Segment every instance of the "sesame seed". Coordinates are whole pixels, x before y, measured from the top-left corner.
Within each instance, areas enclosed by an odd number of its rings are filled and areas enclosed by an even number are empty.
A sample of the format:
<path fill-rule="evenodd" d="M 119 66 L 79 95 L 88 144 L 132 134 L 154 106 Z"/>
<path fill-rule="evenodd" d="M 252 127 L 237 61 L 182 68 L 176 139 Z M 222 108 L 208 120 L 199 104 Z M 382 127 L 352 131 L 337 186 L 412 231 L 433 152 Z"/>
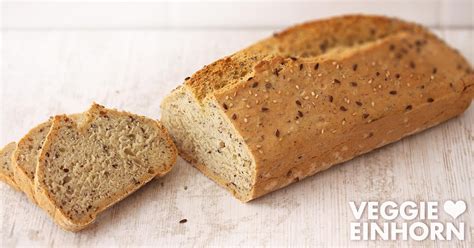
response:
<path fill-rule="evenodd" d="M 278 77 L 279 76 L 279 72 L 283 69 L 281 68 L 277 68 L 274 70 L 274 74 Z"/>
<path fill-rule="evenodd" d="M 370 80 L 369 78 L 368 84 L 371 84 L 373 81 L 372 77 Z"/>
<path fill-rule="evenodd" d="M 322 73 L 320 73 L 319 72 L 318 77 L 321 77 L 322 75 Z"/>
<path fill-rule="evenodd" d="M 295 85 L 296 89 L 300 89 L 299 86 L 300 85 Z"/>
<path fill-rule="evenodd" d="M 248 121 L 248 119 L 246 118 L 244 118 L 244 122 L 247 123 Z"/>
<path fill-rule="evenodd" d="M 309 98 L 309 96 L 306 96 L 302 99 L 308 100 Z"/>
<path fill-rule="evenodd" d="M 372 101 L 371 104 L 372 108 L 373 107 L 375 106 L 375 102 Z"/>
<path fill-rule="evenodd" d="M 315 96 L 315 94 L 313 90 L 311 93 L 312 96 Z"/>
<path fill-rule="evenodd" d="M 323 129 L 321 129 L 321 134 L 323 134 L 325 130 Z"/>

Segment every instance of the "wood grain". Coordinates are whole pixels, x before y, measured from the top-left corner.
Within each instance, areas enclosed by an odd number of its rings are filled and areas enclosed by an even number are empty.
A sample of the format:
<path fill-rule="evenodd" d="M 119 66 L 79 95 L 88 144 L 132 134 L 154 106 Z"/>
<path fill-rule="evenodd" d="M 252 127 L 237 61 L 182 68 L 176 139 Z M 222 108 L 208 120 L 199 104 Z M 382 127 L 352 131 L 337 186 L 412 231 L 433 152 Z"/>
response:
<path fill-rule="evenodd" d="M 180 158 L 174 170 L 166 177 L 154 181 L 101 215 L 93 227 L 77 234 L 65 232 L 52 223 L 45 213 L 30 203 L 24 195 L 0 183 L 1 247 L 40 246 L 62 247 L 67 246 L 91 247 L 130 246 L 252 246 L 391 246 L 422 245 L 439 247 L 452 246 L 472 247 L 474 243 L 474 171 L 473 140 L 474 106 L 460 117 L 416 135 L 352 160 L 247 204 L 240 203 Z M 179 31 L 175 30 L 57 31 L 18 31 L 10 30 L 3 33 L 0 132 L 0 144 L 19 139 L 31 127 L 54 114 L 79 112 L 87 108 L 92 101 L 156 118 L 160 116 L 159 103 L 168 92 L 182 82 L 184 78 L 204 65 L 271 34 L 273 30 L 195 30 Z M 422 201 L 432 200 L 443 201 L 449 199 L 466 201 L 469 210 L 456 220 L 467 223 L 466 242 L 418 242 L 412 241 L 396 243 L 384 241 L 349 242 L 349 223 L 354 220 L 348 205 L 349 201 L 378 200 L 393 200 L 399 202 L 407 200 Z M 473 30 L 437 30 L 439 34 L 474 62 Z M 188 221 L 182 225 L 178 222 L 185 217 Z M 442 215 L 442 221 L 451 218 Z"/>

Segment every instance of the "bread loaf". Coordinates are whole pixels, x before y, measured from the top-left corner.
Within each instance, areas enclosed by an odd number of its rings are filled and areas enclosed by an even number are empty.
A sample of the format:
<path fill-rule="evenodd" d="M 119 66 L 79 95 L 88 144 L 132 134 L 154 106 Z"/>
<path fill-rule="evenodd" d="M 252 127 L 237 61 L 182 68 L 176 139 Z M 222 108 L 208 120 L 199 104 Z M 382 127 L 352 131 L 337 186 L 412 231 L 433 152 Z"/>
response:
<path fill-rule="evenodd" d="M 242 201 L 249 201 L 357 156 L 438 124 L 462 113 L 471 103 L 473 96 L 474 74 L 469 64 L 461 55 L 423 27 L 395 19 L 373 16 L 345 16 L 326 20 L 310 22 L 290 28 L 243 50 L 208 65 L 187 79 L 161 103 L 162 121 L 173 137 L 181 155 L 207 176 L 226 188 Z"/>
<path fill-rule="evenodd" d="M 18 187 L 16 182 L 14 178 L 13 168 L 11 156 L 14 151 L 16 147 L 16 142 L 12 142 L 4 146 L 0 151 L 0 180 L 1 180 L 8 184 L 13 188 L 17 190 L 18 190 Z"/>
<path fill-rule="evenodd" d="M 77 120 L 65 115 L 55 116 L 51 123 L 51 127 L 40 152 L 34 178 L 35 188 L 34 196 L 39 206 L 46 210 L 57 223 L 66 230 L 77 231 L 84 228 L 95 220 L 97 214 L 136 190 L 156 176 L 163 175 L 170 171 L 176 159 L 176 149 L 167 132 L 160 123 L 154 120 L 125 112 L 107 109 L 99 105 L 95 104 Z"/>

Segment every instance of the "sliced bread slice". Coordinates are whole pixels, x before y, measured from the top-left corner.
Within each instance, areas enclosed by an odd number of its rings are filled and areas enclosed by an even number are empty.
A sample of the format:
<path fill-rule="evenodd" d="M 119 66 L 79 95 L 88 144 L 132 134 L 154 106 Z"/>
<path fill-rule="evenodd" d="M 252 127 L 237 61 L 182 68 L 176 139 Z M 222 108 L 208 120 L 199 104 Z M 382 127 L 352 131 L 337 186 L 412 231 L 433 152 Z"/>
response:
<path fill-rule="evenodd" d="M 44 141 L 50 129 L 52 122 L 49 120 L 40 124 L 29 131 L 19 142 L 12 158 L 15 180 L 18 186 L 28 197 L 31 201 L 35 203 L 34 192 L 34 179 L 38 158 Z"/>
<path fill-rule="evenodd" d="M 49 120 L 36 126 L 27 133 L 18 143 L 12 157 L 13 168 L 14 174 L 14 178 L 18 186 L 28 197 L 33 203 L 37 203 L 34 196 L 34 178 L 39 155 L 43 144 L 50 129 L 52 124 L 52 117 Z M 82 118 L 82 114 L 73 114 L 68 117 L 77 121 Z"/>
<path fill-rule="evenodd" d="M 158 121 L 125 112 L 105 108 L 97 104 L 93 105 L 85 114 L 80 122 L 76 121 L 65 115 L 57 116 L 53 118 L 51 129 L 43 145 L 36 170 L 35 181 L 35 196 L 38 204 L 47 211 L 62 228 L 72 231 L 78 231 L 95 221 L 96 215 L 136 190 L 156 176 L 165 174 L 170 171 L 176 160 L 177 150 L 168 133 Z"/>
<path fill-rule="evenodd" d="M 4 147 L 0 150 L 0 180 L 4 181 L 18 191 L 18 187 L 14 179 L 14 176 L 12 168 L 12 160 L 11 158 L 14 151 L 16 147 L 16 143 L 15 142 L 11 142 Z"/>

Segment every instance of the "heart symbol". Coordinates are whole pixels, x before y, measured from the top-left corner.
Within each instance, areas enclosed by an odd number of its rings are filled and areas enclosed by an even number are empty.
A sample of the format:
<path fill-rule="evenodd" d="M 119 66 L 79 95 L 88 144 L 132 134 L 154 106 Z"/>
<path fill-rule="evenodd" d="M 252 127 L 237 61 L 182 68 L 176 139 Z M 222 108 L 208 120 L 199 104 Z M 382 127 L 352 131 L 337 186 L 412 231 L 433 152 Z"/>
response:
<path fill-rule="evenodd" d="M 443 207 L 444 207 L 445 212 L 455 219 L 459 216 L 464 213 L 466 209 L 466 205 L 464 201 L 460 200 L 455 203 L 453 201 L 449 200 L 445 202 Z"/>

